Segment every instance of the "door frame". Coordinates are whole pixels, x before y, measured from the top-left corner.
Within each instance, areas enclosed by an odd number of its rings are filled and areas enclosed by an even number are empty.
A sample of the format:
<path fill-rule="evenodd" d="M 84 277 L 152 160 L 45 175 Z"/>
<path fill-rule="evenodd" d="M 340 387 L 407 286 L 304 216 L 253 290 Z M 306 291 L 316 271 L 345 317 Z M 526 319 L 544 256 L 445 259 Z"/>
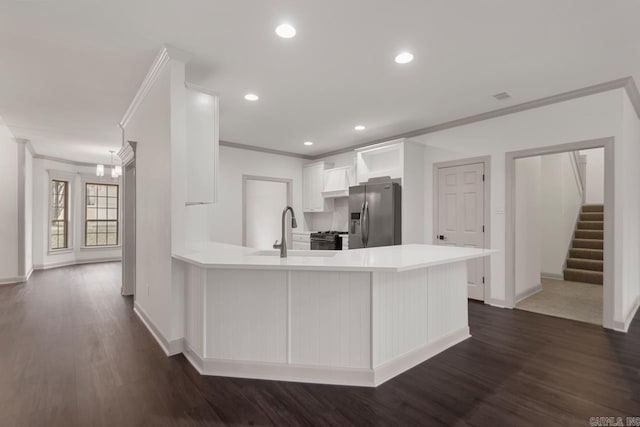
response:
<path fill-rule="evenodd" d="M 122 250 L 122 274 L 121 295 L 125 296 L 132 295 L 136 301 L 136 237 L 137 188 L 136 167 L 136 157 L 137 141 L 127 141 L 118 154 L 122 160 L 122 172 L 121 192 L 120 196 L 122 201 L 120 210 L 122 229 L 120 243 Z M 128 185 L 133 181 L 133 207 L 125 206 L 127 198 Z M 132 277 L 133 284 L 128 282 L 127 277 Z M 131 212 L 127 209 L 131 207 Z"/>
<path fill-rule="evenodd" d="M 485 230 L 483 236 L 483 248 L 491 248 L 491 208 L 490 204 L 491 198 L 491 155 L 465 158 L 448 161 L 433 163 L 433 227 L 432 244 L 437 244 L 436 239 L 437 231 L 439 226 L 438 221 L 439 215 L 438 211 L 439 207 L 439 170 L 446 168 L 460 166 L 464 166 L 481 163 L 484 165 L 484 173 L 485 177 L 484 184 L 484 213 L 483 211 Z M 487 303 L 491 300 L 491 256 L 483 257 L 484 271 L 484 302 Z"/>
<path fill-rule="evenodd" d="M 293 180 L 291 179 L 271 177 L 251 175 L 247 175 L 243 174 L 242 181 L 242 245 L 246 246 L 247 235 L 246 237 L 247 228 L 246 211 L 247 205 L 246 194 L 247 181 L 251 180 L 284 183 L 287 185 L 287 205 L 293 207 L 292 202 L 293 198 L 292 194 Z M 292 243 L 292 230 L 289 225 L 287 228 L 287 239 L 290 244 Z"/>
<path fill-rule="evenodd" d="M 516 159 L 598 148 L 604 148 L 604 247 L 603 302 L 603 326 L 610 329 L 614 329 L 614 296 L 615 292 L 614 247 L 615 188 L 614 183 L 615 160 L 614 155 L 614 137 L 596 139 L 510 152 L 505 154 L 505 182 L 506 186 L 505 201 L 505 302 L 506 308 L 515 308 L 515 242 L 516 236 L 515 225 L 515 163 Z"/>

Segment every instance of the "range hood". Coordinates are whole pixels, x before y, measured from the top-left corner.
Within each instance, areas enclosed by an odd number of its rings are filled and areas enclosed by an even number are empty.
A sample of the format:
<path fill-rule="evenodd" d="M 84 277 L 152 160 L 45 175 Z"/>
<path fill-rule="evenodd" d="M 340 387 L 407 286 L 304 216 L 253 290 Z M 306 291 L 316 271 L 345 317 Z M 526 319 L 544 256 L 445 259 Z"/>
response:
<path fill-rule="evenodd" d="M 329 198 L 348 197 L 349 193 L 349 186 L 354 185 L 355 179 L 354 167 L 349 166 L 341 167 L 324 170 L 324 188 L 321 195 L 325 198 Z"/>

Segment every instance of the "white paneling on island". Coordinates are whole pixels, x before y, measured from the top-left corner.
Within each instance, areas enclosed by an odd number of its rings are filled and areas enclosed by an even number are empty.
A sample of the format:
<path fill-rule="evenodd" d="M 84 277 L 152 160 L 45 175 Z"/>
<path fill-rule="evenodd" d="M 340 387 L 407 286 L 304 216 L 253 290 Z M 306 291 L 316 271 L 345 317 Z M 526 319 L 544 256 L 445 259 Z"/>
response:
<path fill-rule="evenodd" d="M 365 386 L 376 386 L 469 337 L 467 310 L 467 283 L 466 260 L 489 255 L 495 251 L 488 250 L 422 245 L 407 245 L 339 251 L 289 251 L 289 257 L 281 259 L 276 251 L 263 251 L 226 244 L 208 242 L 191 245 L 174 253 L 173 258 L 182 262 L 184 274 L 184 354 L 201 374 L 264 379 Z"/>

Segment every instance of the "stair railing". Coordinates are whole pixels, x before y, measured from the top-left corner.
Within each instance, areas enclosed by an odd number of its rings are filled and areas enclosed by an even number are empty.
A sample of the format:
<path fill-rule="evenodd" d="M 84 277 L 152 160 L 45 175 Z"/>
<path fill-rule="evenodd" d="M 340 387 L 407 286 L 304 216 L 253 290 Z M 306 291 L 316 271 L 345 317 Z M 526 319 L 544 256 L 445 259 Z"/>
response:
<path fill-rule="evenodd" d="M 568 153 L 570 158 L 572 167 L 576 181 L 579 193 L 584 205 L 586 197 L 585 185 L 586 183 L 582 168 L 580 166 L 580 161 L 579 152 L 573 151 Z"/>

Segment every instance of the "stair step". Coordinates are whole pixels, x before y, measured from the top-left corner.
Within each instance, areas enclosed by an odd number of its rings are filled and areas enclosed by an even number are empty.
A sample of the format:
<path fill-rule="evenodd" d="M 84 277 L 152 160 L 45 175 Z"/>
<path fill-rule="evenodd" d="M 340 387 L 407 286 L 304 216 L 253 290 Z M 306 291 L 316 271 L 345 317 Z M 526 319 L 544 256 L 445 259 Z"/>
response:
<path fill-rule="evenodd" d="M 593 239 L 585 239 L 575 238 L 572 242 L 572 247 L 575 248 L 582 248 L 599 249 L 603 249 L 603 240 Z"/>
<path fill-rule="evenodd" d="M 589 205 L 583 205 L 582 208 L 582 212 L 604 212 L 604 205 L 600 204 L 596 205 L 595 204 L 591 204 Z"/>
<path fill-rule="evenodd" d="M 575 238 L 584 239 L 594 239 L 603 240 L 604 234 L 605 233 L 601 230 L 576 230 L 575 233 Z"/>
<path fill-rule="evenodd" d="M 585 221 L 579 220 L 577 226 L 578 229 L 586 229 L 603 230 L 603 221 Z"/>
<path fill-rule="evenodd" d="M 602 212 L 584 212 L 580 214 L 580 220 L 583 221 L 603 221 L 604 219 L 604 213 Z"/>
<path fill-rule="evenodd" d="M 569 258 L 567 261 L 567 268 L 570 269 L 587 270 L 603 272 L 603 261 L 601 260 L 584 259 L 574 258 Z"/>
<path fill-rule="evenodd" d="M 592 259 L 597 260 L 603 260 L 603 249 L 573 248 L 570 251 L 570 258 Z"/>
<path fill-rule="evenodd" d="M 564 280 L 570 281 L 597 284 L 603 285 L 603 273 L 598 271 L 582 270 L 568 268 L 564 270 Z"/>

